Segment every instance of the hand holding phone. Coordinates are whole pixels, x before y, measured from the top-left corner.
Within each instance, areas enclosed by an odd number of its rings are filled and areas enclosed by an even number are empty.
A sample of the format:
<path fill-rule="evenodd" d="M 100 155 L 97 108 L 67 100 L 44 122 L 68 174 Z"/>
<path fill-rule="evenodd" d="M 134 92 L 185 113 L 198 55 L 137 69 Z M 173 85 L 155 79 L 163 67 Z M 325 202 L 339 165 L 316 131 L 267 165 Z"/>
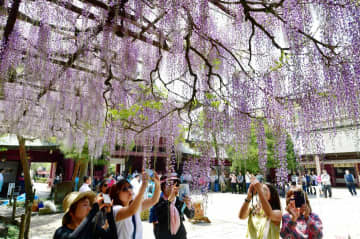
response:
<path fill-rule="evenodd" d="M 146 172 L 151 180 L 153 180 L 154 176 L 154 171 L 150 169 L 146 169 Z"/>
<path fill-rule="evenodd" d="M 190 193 L 189 186 L 188 184 L 180 184 L 179 189 L 179 200 L 182 201 L 183 201 L 185 197 L 188 197 Z"/>
<path fill-rule="evenodd" d="M 110 196 L 107 194 L 103 194 L 104 204 L 111 204 L 112 202 Z"/>

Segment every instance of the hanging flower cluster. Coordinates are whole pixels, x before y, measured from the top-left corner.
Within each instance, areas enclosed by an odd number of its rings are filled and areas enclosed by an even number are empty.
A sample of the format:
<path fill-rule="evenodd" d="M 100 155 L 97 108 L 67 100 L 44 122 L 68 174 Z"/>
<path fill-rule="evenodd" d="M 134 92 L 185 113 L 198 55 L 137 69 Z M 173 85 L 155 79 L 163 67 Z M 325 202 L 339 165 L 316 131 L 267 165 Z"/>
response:
<path fill-rule="evenodd" d="M 130 145 L 134 140 L 148 146 L 159 141 L 160 137 L 167 137 L 166 145 L 171 148 L 179 135 L 178 124 L 186 124 L 190 132 L 199 117 L 195 112 L 200 109 L 203 113 L 201 126 L 204 131 L 203 141 L 210 142 L 215 139 L 224 144 L 234 144 L 237 151 L 246 154 L 252 122 L 265 117 L 270 127 L 280 129 L 295 137 L 298 148 L 321 152 L 323 148 L 321 136 L 316 133 L 319 128 L 334 128 L 343 123 L 355 125 L 359 123 L 360 81 L 360 5 L 354 0 L 329 1 L 311 0 L 306 3 L 296 0 L 274 1 L 161 0 L 147 1 L 79 1 L 14 0 L 4 2 L 0 9 L 9 14 L 0 16 L 0 24 L 3 30 L 0 48 L 1 133 L 13 133 L 43 138 L 54 136 L 81 150 L 87 138 L 91 156 L 99 157 L 105 144 L 112 152 L 116 144 Z M 260 157 L 260 167 L 265 170 L 266 158 L 263 131 L 260 125 L 258 137 Z M 281 142 L 279 179 L 284 180 L 286 168 Z M 209 165 L 211 147 L 201 148 L 203 160 Z M 284 141 L 285 134 L 278 141 Z M 203 171 L 204 176 L 209 172 Z"/>
<path fill-rule="evenodd" d="M 263 175 L 266 175 L 266 171 L 267 155 L 267 145 L 266 141 L 265 130 L 264 126 L 263 121 L 259 121 L 258 124 L 257 129 L 258 133 L 257 138 L 258 147 L 259 163 L 259 167 Z"/>
<path fill-rule="evenodd" d="M 286 140 L 287 136 L 286 132 L 282 131 L 277 133 L 279 133 L 279 134 L 277 138 L 276 151 L 276 156 L 279 162 L 279 168 L 276 169 L 276 182 L 279 183 L 284 183 L 288 182 L 288 175 L 286 151 Z"/>

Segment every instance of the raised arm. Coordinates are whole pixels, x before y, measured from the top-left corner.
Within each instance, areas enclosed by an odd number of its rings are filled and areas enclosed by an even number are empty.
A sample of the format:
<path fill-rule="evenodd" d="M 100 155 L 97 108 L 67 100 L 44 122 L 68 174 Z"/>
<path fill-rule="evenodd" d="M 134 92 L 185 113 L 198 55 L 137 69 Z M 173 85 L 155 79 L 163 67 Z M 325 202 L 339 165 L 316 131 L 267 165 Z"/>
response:
<path fill-rule="evenodd" d="M 282 216 L 282 214 L 280 210 L 273 210 L 270 204 L 266 198 L 263 192 L 262 185 L 256 180 L 255 179 L 254 186 L 256 191 L 257 191 L 261 204 L 262 208 L 269 219 L 274 222 L 281 222 Z"/>
<path fill-rule="evenodd" d="M 156 204 L 159 200 L 160 196 L 160 180 L 158 175 L 155 171 L 154 173 L 154 177 L 155 189 L 152 197 L 148 199 L 145 199 L 142 203 L 142 210 L 145 210 L 151 207 Z"/>
<path fill-rule="evenodd" d="M 118 221 L 122 220 L 131 216 L 135 214 L 138 210 L 141 205 L 143 198 L 144 193 L 146 190 L 148 182 L 148 177 L 146 173 L 143 173 L 142 176 L 142 184 L 138 193 L 135 197 L 133 201 L 127 206 L 122 208 L 117 212 L 115 220 Z"/>
<path fill-rule="evenodd" d="M 248 190 L 247 198 L 246 199 L 243 203 L 238 215 L 239 219 L 246 219 L 249 215 L 250 210 L 249 208 L 249 204 L 251 200 L 253 191 L 254 191 L 254 186 L 255 185 L 251 184 Z"/>

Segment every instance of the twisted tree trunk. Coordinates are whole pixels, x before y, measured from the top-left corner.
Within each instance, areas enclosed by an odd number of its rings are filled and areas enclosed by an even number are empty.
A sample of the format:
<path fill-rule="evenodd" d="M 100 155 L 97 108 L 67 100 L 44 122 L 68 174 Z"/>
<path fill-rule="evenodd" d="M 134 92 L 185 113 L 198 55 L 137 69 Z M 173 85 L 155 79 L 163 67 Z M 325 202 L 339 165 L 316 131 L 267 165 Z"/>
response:
<path fill-rule="evenodd" d="M 26 239 L 30 238 L 29 237 L 31 218 L 31 213 L 32 205 L 34 198 L 34 196 L 31 179 L 29 163 L 27 159 L 26 150 L 25 144 L 26 140 L 24 137 L 17 135 L 18 140 L 19 142 L 19 146 L 20 160 L 22 167 L 24 175 L 25 189 L 26 194 L 25 209 L 25 219 L 23 225 L 22 223 L 23 228 L 22 229 L 24 232 L 24 238 Z"/>

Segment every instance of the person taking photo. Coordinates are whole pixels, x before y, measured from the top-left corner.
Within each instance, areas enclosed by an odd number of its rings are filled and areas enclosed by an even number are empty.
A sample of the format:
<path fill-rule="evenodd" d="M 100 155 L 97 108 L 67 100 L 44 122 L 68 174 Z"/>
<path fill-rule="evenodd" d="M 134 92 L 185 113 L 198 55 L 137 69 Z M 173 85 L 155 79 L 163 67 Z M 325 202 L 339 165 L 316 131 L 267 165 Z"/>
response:
<path fill-rule="evenodd" d="M 136 194 L 134 198 L 133 188 L 131 184 L 125 179 L 121 180 L 117 183 L 111 187 L 110 194 L 114 204 L 113 209 L 116 224 L 118 239 L 143 239 L 143 228 L 140 215 L 141 212 L 148 209 L 157 203 L 159 199 L 160 195 L 160 182 L 159 177 L 155 172 L 153 180 L 155 183 L 155 189 L 152 197 L 144 200 L 143 197 L 148 185 L 148 175 L 144 172 L 142 175 L 142 183 L 137 194 Z"/>
<path fill-rule="evenodd" d="M 87 192 L 71 192 L 64 198 L 63 203 L 64 215 L 62 221 L 62 226 L 56 230 L 53 239 L 117 239 L 115 224 L 111 209 L 112 204 L 105 204 L 102 195 L 96 196 L 95 192 L 89 191 Z M 94 220 L 101 209 L 105 209 L 107 218 L 107 223 L 103 225 Z"/>
<path fill-rule="evenodd" d="M 265 238 L 270 239 L 278 239 L 280 236 L 280 226 L 282 215 L 280 201 L 278 193 L 275 187 L 270 184 L 262 184 L 254 177 L 252 177 L 247 196 L 244 201 L 238 215 L 240 219 L 248 219 L 248 227 L 247 238 L 256 239 L 261 239 Z M 254 205 L 254 199 L 253 199 L 256 194 L 260 201 Z"/>
<path fill-rule="evenodd" d="M 282 238 L 289 239 L 304 239 L 302 238 L 320 239 L 323 237 L 322 228 L 322 223 L 318 215 L 312 212 L 311 206 L 306 193 L 300 188 L 296 188 L 288 191 L 286 197 L 286 210 L 288 213 L 283 215 L 282 220 L 282 226 L 280 234 Z"/>
<path fill-rule="evenodd" d="M 154 233 L 156 239 L 187 239 L 187 233 L 183 223 L 185 214 L 187 218 L 193 218 L 195 213 L 193 206 L 192 208 L 191 200 L 189 195 L 181 195 L 178 198 L 179 190 L 179 181 L 177 177 L 173 176 L 169 177 L 163 176 L 161 182 L 162 197 L 160 199 L 158 203 L 154 206 L 155 216 L 157 218 L 157 222 L 154 226 Z"/>

